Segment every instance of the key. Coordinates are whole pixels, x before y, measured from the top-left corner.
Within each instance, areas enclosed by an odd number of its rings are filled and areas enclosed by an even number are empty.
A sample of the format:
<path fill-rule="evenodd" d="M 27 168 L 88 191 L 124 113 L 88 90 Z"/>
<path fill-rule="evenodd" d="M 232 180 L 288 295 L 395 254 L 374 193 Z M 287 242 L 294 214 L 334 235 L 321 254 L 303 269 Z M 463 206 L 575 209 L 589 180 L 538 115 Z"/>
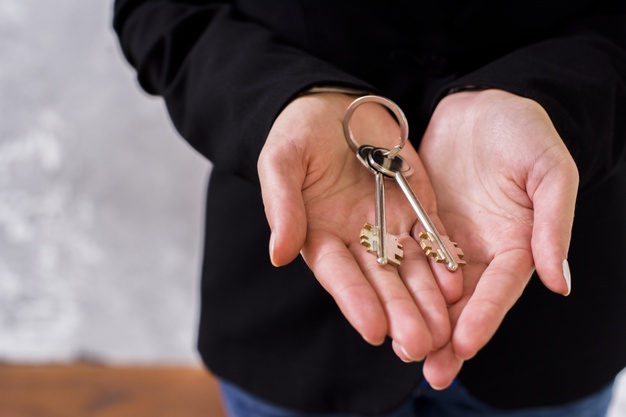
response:
<path fill-rule="evenodd" d="M 394 178 L 401 189 L 425 230 L 426 231 L 419 234 L 420 244 L 426 255 L 434 258 L 436 262 L 445 263 L 446 267 L 451 271 L 456 271 L 458 267 L 466 264 L 463 252 L 457 244 L 449 239 L 449 237 L 440 235 L 415 194 L 409 184 L 404 173 L 411 173 L 411 169 L 404 166 L 408 164 L 399 156 L 382 148 L 377 148 L 368 153 L 368 161 L 372 169 L 386 176 Z M 392 161 L 388 161 L 391 157 Z"/>
<path fill-rule="evenodd" d="M 370 95 L 358 98 L 347 108 L 343 122 L 344 134 L 348 144 L 356 153 L 358 159 L 376 175 L 377 193 L 377 225 L 366 224 L 360 235 L 361 243 L 367 247 L 370 252 L 376 252 L 379 263 L 391 262 L 398 259 L 397 255 L 401 249 L 395 237 L 386 233 L 384 201 L 384 178 L 393 178 L 397 182 L 425 230 L 419 236 L 421 246 L 427 256 L 433 257 L 435 261 L 445 263 L 449 270 L 454 271 L 466 263 L 463 259 L 464 255 L 461 249 L 446 236 L 441 236 L 414 193 L 406 179 L 413 173 L 412 168 L 398 155 L 408 138 L 408 122 L 402 110 L 392 101 L 383 97 Z M 368 102 L 377 103 L 385 107 L 394 115 L 400 126 L 400 143 L 391 150 L 365 145 L 361 146 L 353 134 L 350 125 L 351 117 L 359 106 Z M 394 255 L 389 257 L 388 251 Z"/>
<path fill-rule="evenodd" d="M 375 173 L 375 200 L 376 224 L 379 240 L 377 247 L 377 253 L 378 261 L 381 265 L 385 265 L 388 260 L 386 248 L 386 237 L 387 233 L 386 226 L 385 200 L 384 177 L 382 173 Z"/>
<path fill-rule="evenodd" d="M 376 225 L 366 223 L 360 234 L 360 243 L 364 246 L 371 252 L 376 253 L 378 263 L 382 265 L 390 263 L 398 267 L 403 257 L 402 247 L 398 242 L 397 237 L 387 233 L 386 224 L 386 220 L 384 175 L 380 172 L 373 171 L 368 163 L 367 167 L 375 174 L 375 193 Z M 374 148 L 367 146 L 359 150 L 359 157 L 362 158 L 362 162 L 366 162 L 369 154 Z"/>

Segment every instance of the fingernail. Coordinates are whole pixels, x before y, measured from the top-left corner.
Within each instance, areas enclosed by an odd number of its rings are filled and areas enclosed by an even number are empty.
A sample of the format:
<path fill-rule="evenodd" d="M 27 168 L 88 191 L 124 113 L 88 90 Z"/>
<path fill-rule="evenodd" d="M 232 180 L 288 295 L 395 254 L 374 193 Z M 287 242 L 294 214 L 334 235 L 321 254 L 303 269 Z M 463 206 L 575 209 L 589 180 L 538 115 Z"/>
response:
<path fill-rule="evenodd" d="M 567 296 L 570 294 L 571 290 L 571 274 L 569 266 L 567 259 L 564 259 L 562 265 L 563 273 L 567 286 L 568 289 L 566 294 L 563 295 Z"/>
<path fill-rule="evenodd" d="M 384 342 L 386 340 L 371 340 L 362 335 L 363 339 L 369 344 L 373 346 L 381 346 Z"/>
<path fill-rule="evenodd" d="M 270 237 L 269 248 L 270 260 L 273 266 L 277 267 L 278 266 L 275 261 L 274 258 L 275 235 L 274 233 L 273 233 L 271 233 Z"/>
<path fill-rule="evenodd" d="M 410 363 L 411 362 L 418 362 L 422 359 L 417 359 L 412 357 L 402 345 L 398 344 L 399 347 L 404 356 L 408 359 L 404 362 Z M 404 359 L 402 360 L 404 361 Z"/>

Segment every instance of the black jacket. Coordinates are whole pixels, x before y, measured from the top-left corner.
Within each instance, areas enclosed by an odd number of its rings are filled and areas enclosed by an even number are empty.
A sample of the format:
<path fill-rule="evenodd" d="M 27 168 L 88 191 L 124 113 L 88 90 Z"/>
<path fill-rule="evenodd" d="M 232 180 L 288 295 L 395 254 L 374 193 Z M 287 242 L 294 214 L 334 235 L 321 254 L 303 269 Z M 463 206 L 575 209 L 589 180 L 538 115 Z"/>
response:
<path fill-rule="evenodd" d="M 575 159 L 582 177 L 569 259 L 574 281 L 572 296 L 565 298 L 547 291 L 535 276 L 489 345 L 465 365 L 459 379 L 476 397 L 501 408 L 557 404 L 587 395 L 609 383 L 626 364 L 626 263 L 626 188 L 626 0 L 422 1 L 396 0 L 250 0 L 217 1 L 187 0 L 116 0 L 114 25 L 127 60 L 137 69 L 139 82 L 147 92 L 163 96 L 175 126 L 187 141 L 214 164 L 208 193 L 199 349 L 206 364 L 215 373 L 272 402 L 307 410 L 377 412 L 389 409 L 407 397 L 422 378 L 419 364 L 405 364 L 396 358 L 389 345 L 371 348 L 348 324 L 329 295 L 324 292 L 301 259 L 279 270 L 271 266 L 267 253 L 269 229 L 265 220 L 256 170 L 256 161 L 275 117 L 293 97 L 312 86 L 346 86 L 377 92 L 397 102 L 407 114 L 416 148 L 438 99 L 456 89 L 473 86 L 500 88 L 538 101 L 547 111 Z"/>

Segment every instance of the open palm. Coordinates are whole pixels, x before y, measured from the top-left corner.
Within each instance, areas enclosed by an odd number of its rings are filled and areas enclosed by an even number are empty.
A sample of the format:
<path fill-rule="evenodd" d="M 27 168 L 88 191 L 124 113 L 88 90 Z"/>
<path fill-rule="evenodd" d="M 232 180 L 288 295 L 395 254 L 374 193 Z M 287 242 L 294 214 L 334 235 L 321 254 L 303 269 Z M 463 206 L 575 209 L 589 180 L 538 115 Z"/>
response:
<path fill-rule="evenodd" d="M 471 358 L 485 345 L 494 334 L 507 312 L 521 295 L 535 268 L 543 283 L 552 291 L 566 295 L 570 290 L 569 273 L 566 262 L 578 183 L 576 166 L 544 110 L 535 102 L 498 90 L 452 94 L 441 101 L 424 136 L 419 152 L 436 192 L 439 214 L 453 240 L 457 241 L 465 252 L 467 264 L 464 270 L 465 286 L 462 299 L 449 309 L 454 328 L 451 343 L 447 348 L 427 359 L 424 373 L 439 386 L 446 386 L 458 371 L 452 363 Z"/>
<path fill-rule="evenodd" d="M 365 222 L 374 223 L 374 176 L 358 160 L 348 146 L 343 134 L 342 121 L 346 108 L 354 98 L 346 95 L 325 93 L 300 97 L 288 105 L 275 122 L 260 156 L 258 167 L 266 213 L 272 232 L 270 254 L 274 265 L 285 265 L 301 253 L 318 280 L 334 298 L 345 316 L 368 342 L 379 345 L 388 334 L 394 341 L 394 350 L 404 360 L 420 359 L 433 349 L 439 348 L 449 341 L 451 330 L 446 305 L 457 300 L 462 292 L 461 279 L 451 279 L 445 268 L 437 268 L 435 275 L 416 242 L 409 236 L 416 221 L 415 215 L 397 187 L 387 187 L 388 232 L 397 235 L 404 247 L 405 257 L 400 267 L 382 266 L 359 243 L 359 233 Z M 356 136 L 364 143 L 391 148 L 396 145 L 399 130 L 397 124 L 384 108 L 377 105 L 367 105 L 358 111 L 358 117 L 353 124 Z M 401 153 L 417 172 L 411 178 L 413 188 L 433 204 L 429 206 L 434 211 L 434 194 L 416 151 L 408 145 Z"/>

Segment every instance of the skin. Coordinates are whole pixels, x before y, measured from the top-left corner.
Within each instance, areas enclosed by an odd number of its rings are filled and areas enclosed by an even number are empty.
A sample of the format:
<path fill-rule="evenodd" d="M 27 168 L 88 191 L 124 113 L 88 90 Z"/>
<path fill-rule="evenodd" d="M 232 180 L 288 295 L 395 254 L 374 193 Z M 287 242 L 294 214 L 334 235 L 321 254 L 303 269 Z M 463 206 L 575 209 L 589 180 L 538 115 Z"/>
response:
<path fill-rule="evenodd" d="M 460 368 L 461 361 L 473 357 L 492 337 L 508 311 L 521 295 L 535 268 L 544 285 L 556 293 L 568 295 L 572 286 L 565 278 L 563 268 L 570 242 L 578 184 L 578 172 L 574 162 L 543 108 L 535 102 L 500 90 L 487 90 L 480 92 L 467 92 L 450 95 L 441 102 L 433 115 L 420 147 L 419 152 L 437 194 L 439 213 L 451 234 L 455 236 L 467 256 L 468 264 L 464 269 L 464 295 L 449 311 L 454 331 L 449 345 L 427 358 L 424 373 L 433 386 L 443 388 L 449 384 Z"/>
<path fill-rule="evenodd" d="M 354 97 L 332 93 L 303 96 L 290 103 L 276 119 L 257 163 L 267 218 L 271 228 L 270 257 L 276 267 L 289 263 L 300 253 L 322 286 L 332 295 L 345 317 L 367 342 L 378 346 L 388 335 L 393 341 L 394 352 L 404 361 L 425 360 L 424 374 L 434 388 L 446 388 L 458 373 L 463 361 L 470 358 L 487 343 L 525 287 L 535 266 L 546 287 L 563 295 L 570 292 L 561 268 L 569 243 L 578 179 L 576 167 L 545 111 L 537 103 L 499 90 L 456 93 L 442 100 L 434 113 L 418 152 L 408 143 L 400 154 L 416 171 L 408 180 L 441 234 L 449 235 L 464 250 L 468 264 L 460 271 L 453 272 L 425 257 L 415 238 L 422 229 L 400 190 L 392 182 L 386 187 L 388 232 L 397 235 L 406 256 L 399 268 L 378 265 L 375 257 L 359 244 L 359 233 L 365 222 L 374 223 L 374 175 L 359 162 L 346 143 L 342 128 L 343 114 Z M 360 143 L 391 148 L 398 143 L 399 128 L 388 112 L 378 105 L 365 104 L 356 112 L 351 126 Z"/>

